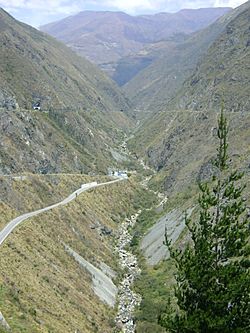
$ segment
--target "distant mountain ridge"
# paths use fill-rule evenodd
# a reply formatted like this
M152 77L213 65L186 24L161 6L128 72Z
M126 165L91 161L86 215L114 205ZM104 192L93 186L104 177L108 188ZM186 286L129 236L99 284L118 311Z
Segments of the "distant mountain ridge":
M229 123L229 135L231 154L242 170L249 174L250 138L250 97L249 93L250 81L250 2L248 1L204 30L194 35L181 46L182 54L175 51L163 60L147 68L144 73L144 77L140 74L129 88L131 92L138 92L133 101L146 108L140 112L143 119L139 124L137 132L128 142L128 146L135 155L145 160L152 167L158 171L156 181L169 193L178 193L197 181L209 179L212 169L211 159L213 158L217 139L217 119L222 103L225 107L225 113ZM178 73L184 73L175 86L171 86L171 82L175 82L172 75L177 77ZM192 64L189 60L190 56L194 57L197 52L198 56ZM145 100L145 106L138 103ZM137 84L142 82L142 90ZM159 81L154 81L158 74Z
M76 52L102 67L113 77L118 60L127 56L136 54L144 49L147 45L168 39L179 34L189 34L205 27L230 10L230 8L203 8L198 10L188 9L182 10L176 13L160 13L152 15L131 16L122 12L97 12L85 11L56 22L39 27L42 31L46 32L62 41Z

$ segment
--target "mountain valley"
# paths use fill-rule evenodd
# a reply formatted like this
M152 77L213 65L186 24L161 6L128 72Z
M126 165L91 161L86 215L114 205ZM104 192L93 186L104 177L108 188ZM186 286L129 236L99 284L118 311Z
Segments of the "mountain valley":
M249 33L250 1L235 9L221 8L197 10L182 10L175 14L163 13L134 17L118 12L83 12L60 21L41 27L42 32L16 20L5 11L0 9L0 230L0 332L27 333L95 333L157 333L170 332L158 321L165 309L178 309L174 294L176 267L165 244L165 234L172 239L174 249L183 250L190 242L190 230L186 224L185 216L198 220L199 183L209 184L216 173L214 161L218 144L218 118L222 107L229 124L228 141L229 167L244 172L244 203L249 220L250 195L250 162ZM13 230L1 244L1 232L14 218L53 205L51 209L29 217ZM107 69L111 70L114 80L106 75ZM88 60L95 62L103 71ZM118 48L117 39L121 42Z
M101 12L85 11L57 22L51 23L40 28L43 31L64 42L75 51L98 65L103 69L121 86L128 80L145 67L158 58L158 44L162 41L174 40L177 44L179 39L205 27L230 10L230 8L203 8L196 10L182 10L176 13L162 13L151 15L131 16L121 12ZM157 49L153 56L147 49Z
M125 84L124 90L138 110L160 111L167 109L196 109L200 110L200 107L195 105L197 101L192 102L192 98L187 95L191 93L193 86L196 93L202 94L201 90L216 92L212 85L219 83L220 78L216 79L218 74L217 70L221 72L220 76L225 75L229 77L225 80L221 80L221 82L232 80L227 85L236 84L237 95L242 88L238 88L237 85L247 86L245 79L235 75L237 73L236 66L237 61L242 62L239 67L249 68L247 55L249 51L247 46L248 42L249 14L249 4L248 2L233 11L218 19L215 23L200 31L192 35L183 42L176 45L166 46L161 53L159 59L143 70ZM217 81L209 84L212 86L208 88L208 83L202 82L198 90L196 84L199 81L198 74L198 68L205 66L208 72L216 55L218 58L218 67L210 77ZM225 52L231 53L236 47L233 43L232 46L225 36L225 41L219 52L218 47L221 43L223 33L226 35L230 30L234 39L237 40L237 52L242 51L242 56L235 53L228 58L227 67L224 67ZM223 90L221 96L217 96L217 103L216 108L222 97ZM210 73L199 73L200 74L209 77ZM243 99L247 98L247 91L245 95L241 95ZM238 43L242 43L242 45L238 50ZM189 98L189 104L183 101ZM205 101L205 106L208 101L208 95ZM242 29L237 29L238 23ZM188 88L184 93L184 87ZM237 35L242 32L242 36Z

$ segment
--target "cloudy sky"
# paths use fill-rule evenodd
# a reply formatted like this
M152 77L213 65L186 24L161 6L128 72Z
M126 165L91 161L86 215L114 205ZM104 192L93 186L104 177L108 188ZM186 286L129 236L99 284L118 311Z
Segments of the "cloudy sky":
M27 23L36 27L43 24L57 20L84 10L103 10L122 11L134 15L146 14L160 12L175 12L183 8L221 7L232 7L234 8L247 1L245 0L0 0L0 6L10 13L12 15L19 20Z

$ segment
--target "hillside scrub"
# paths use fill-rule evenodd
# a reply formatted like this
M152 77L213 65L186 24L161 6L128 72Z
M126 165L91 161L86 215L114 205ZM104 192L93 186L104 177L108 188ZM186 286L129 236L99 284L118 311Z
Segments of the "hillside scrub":
M131 176L129 180L87 191L65 206L59 207L50 211L29 219L17 228L1 246L0 267L0 309L11 328L13 333L29 332L69 332L73 331L110 333L114 326L115 309L110 308L99 299L94 293L91 286L91 276L85 269L81 268L65 250L65 244L98 268L103 261L117 273L116 284L121 272L113 250L117 229L121 221L136 211L133 203L135 197L142 197L143 190L135 184L135 179ZM107 177L92 177L84 175L27 175L25 180L6 178L1 179L5 188L1 194L1 199L4 203L1 225L2 227L13 217L45 206L61 200L78 188L84 183L94 181L103 182L107 181ZM141 203L137 200L137 206Z
M176 278L177 283L175 293L179 309L173 310L170 304L162 314L159 323L170 332L203 332L210 333L245 332L249 329L250 321L249 305L250 297L249 250L248 242L249 236L249 216L246 212L245 200L242 195L245 187L242 183L243 173L231 170L228 152L228 125L222 109L218 124L217 134L219 141L219 146L217 150L217 156L214 161L215 171L211 182L200 184L200 195L199 200L200 214L198 224L186 217L186 224L191 237L190 242L183 251L175 250L166 236L166 243L175 262L177 271Z

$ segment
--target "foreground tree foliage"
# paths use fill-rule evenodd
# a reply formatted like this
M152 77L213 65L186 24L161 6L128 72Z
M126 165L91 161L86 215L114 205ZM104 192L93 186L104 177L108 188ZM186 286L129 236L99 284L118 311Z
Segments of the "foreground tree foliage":
M200 332L208 333L250 332L250 295L249 254L249 220L242 192L245 186L240 184L244 174L237 171L230 171L227 150L228 125L222 109L218 122L218 130L219 146L217 150L217 156L214 163L216 170L211 183L200 184L200 195L199 200L200 214L198 223L186 218L186 223L192 239L184 251L175 251L167 238L166 243L176 264L177 270L176 278L177 282L175 293L178 305L178 310L171 310L171 306L161 315L159 322L169 332L187 333Z

